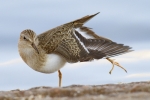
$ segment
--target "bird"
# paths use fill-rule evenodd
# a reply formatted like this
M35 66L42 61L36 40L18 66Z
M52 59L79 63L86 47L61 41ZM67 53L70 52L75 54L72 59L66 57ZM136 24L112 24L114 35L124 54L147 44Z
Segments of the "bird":
M121 68L127 72L125 68L124 68L117 62L109 58L119 55L130 52L132 51L130 46L125 46L127 45L117 43L111 40L101 36L98 35L90 28L83 25L87 22L99 13L100 12L97 13L92 15L88 15L73 21L64 24L51 29L44 32L38 35L32 30L31 29L27 29L23 30L20 34L20 37L18 43L18 50L19 54L24 62L30 67L34 70L42 73L46 73L48 74L53 73L57 71L58 73L59 81L58 86L61 87L62 83L62 74L60 70L60 69L64 67L66 63L88 62L95 60L104 59L105 59L112 63L112 68L109 73L111 74L112 71L115 65ZM84 35L80 33L85 32L86 35L90 36L90 38L88 38Z

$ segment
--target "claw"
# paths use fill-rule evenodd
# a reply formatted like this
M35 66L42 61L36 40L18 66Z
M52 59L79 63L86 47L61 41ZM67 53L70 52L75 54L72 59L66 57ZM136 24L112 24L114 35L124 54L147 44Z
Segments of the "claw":
M109 73L110 75L111 73L114 68L114 64L112 64L112 68Z
M121 68L127 73L127 70L120 65L119 63L114 61L116 59L113 59L105 58L112 63L112 68L109 73L110 75L114 68L114 64L115 65Z

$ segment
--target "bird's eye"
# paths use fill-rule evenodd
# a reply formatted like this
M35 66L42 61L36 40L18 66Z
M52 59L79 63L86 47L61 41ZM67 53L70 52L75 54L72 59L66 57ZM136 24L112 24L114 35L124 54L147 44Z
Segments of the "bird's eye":
M25 37L22 39L27 40L27 38Z

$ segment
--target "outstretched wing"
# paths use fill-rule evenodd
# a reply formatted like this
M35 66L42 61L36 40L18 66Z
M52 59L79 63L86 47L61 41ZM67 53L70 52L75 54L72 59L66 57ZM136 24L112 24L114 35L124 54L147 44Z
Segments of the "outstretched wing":
M98 59L110 57L118 55L125 53L130 52L131 47L127 46L125 46L122 44L118 44L109 40L105 39L106 38L94 39L87 39L80 34L79 32L74 29L72 29L68 35L67 33L63 40L59 43L57 47L54 51L55 53L59 54L65 58L68 62L78 62L78 61L82 62L86 61L90 61L94 59Z
M82 25L86 22L93 17L98 14L99 13L90 16L86 16L82 18L71 22L60 26L55 28L51 30L49 30L39 35L38 36L39 44L44 51L48 54L52 53L56 53L62 56L69 62L76 62L80 61L80 62L93 60L94 59L100 59L106 57L110 57L118 55L129 52L131 48L129 46L125 46L122 44L118 44L110 40L103 37L96 39L87 39L81 35L78 31L75 30L75 28L80 28L81 30L91 34L92 31L89 29L85 27L85 29ZM96 37L96 35L94 32L93 35L94 33Z

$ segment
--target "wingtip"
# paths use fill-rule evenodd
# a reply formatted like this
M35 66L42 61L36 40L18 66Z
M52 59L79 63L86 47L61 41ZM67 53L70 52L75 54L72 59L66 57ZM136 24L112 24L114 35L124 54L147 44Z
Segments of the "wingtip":
M99 14L101 12L98 12L96 13L90 16L93 17Z
M93 14L96 15L100 13L100 12L95 13L97 14Z

